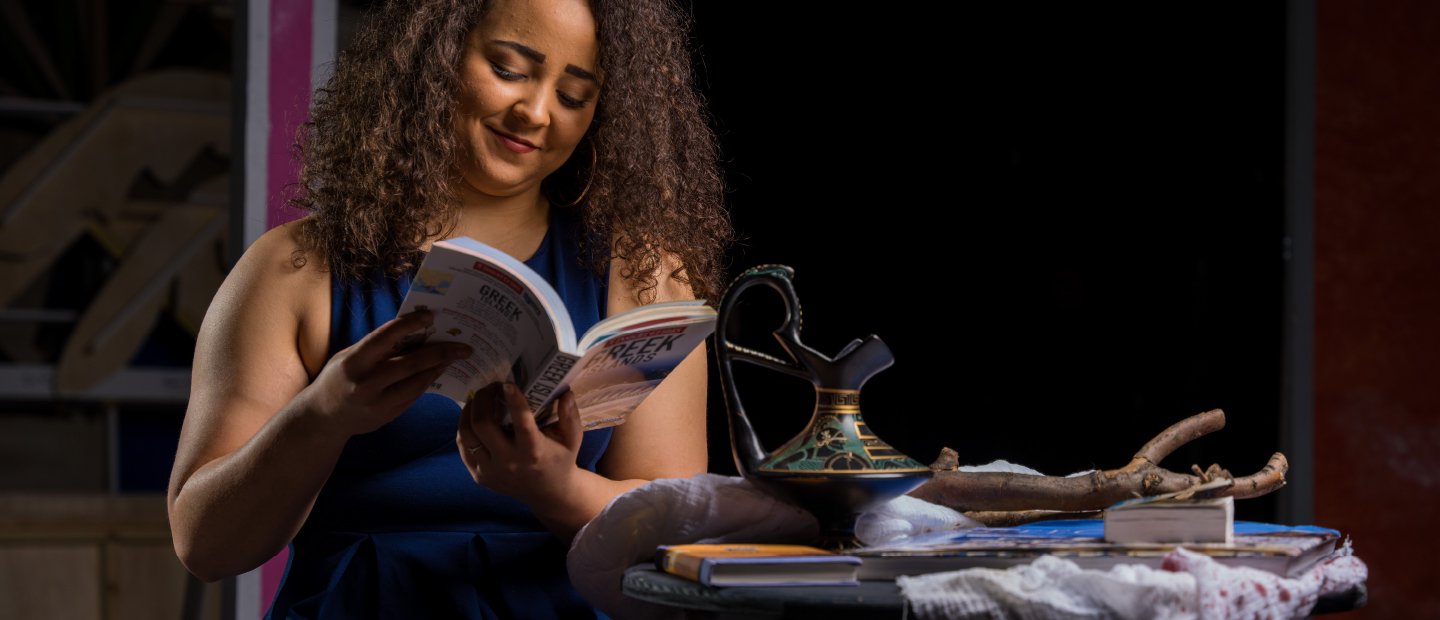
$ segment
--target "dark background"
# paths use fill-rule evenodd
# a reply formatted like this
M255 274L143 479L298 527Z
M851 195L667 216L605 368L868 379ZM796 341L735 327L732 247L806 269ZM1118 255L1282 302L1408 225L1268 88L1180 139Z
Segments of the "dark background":
M1175 454L1165 465L1181 470L1217 462L1241 475L1259 469L1280 444L1286 16L1283 3L1254 3L1218 8L1155 6L948 7L944 19L921 10L837 9L834 4L679 0L692 14L696 74L719 132L732 214L741 239L730 255L730 276L762 262L791 265L807 319L804 340L831 355L852 338L878 333L893 350L897 363L865 386L863 406L872 429L899 449L928 464L947 445L970 465L1005 458L1053 474L1123 465L1148 438L1186 416L1217 407L1227 411L1229 427ZM150 1L111 11L103 41L112 50L102 71L84 64L96 53L57 53L55 65L79 100L122 78L160 4ZM120 417L121 489L163 489L180 417L173 409ZM774 448L803 428L814 402L808 385L738 368L745 398L767 447ZM147 66L228 69L226 21L192 10ZM80 308L104 280L105 270L85 269L101 252L82 239L56 267L73 283L49 306ZM27 11L51 49L80 50L86 40L57 7L27 1ZM143 357L158 365L185 365L194 342L164 319ZM711 470L733 474L719 377L712 365ZM757 292L734 339L768 345L766 330L779 320L776 300ZM27 63L10 63L0 77L24 91L47 92L43 76ZM1241 518L1275 520L1273 497L1240 502ZM8 129L42 135L49 123L9 118ZM364 1L342 3L348 15L358 16ZM14 39L0 46L19 55Z
M1279 447L1284 210L1285 16L1283 3L1267 3L1202 10L1192 6L997 8L958 7L946 18L871 8L844 13L815 3L699 2L693 6L697 72L719 129L734 221L743 238L731 254L731 276L759 263L790 264L805 315L804 342L834 355L851 338L878 333L893 350L897 362L864 387L862 408L876 434L927 464L947 445L956 449L965 465L1007 459L1053 474L1122 466L1147 439L1184 417L1213 408L1225 409L1229 425L1164 462L1174 470L1217 462L1240 475L1257 471ZM814 402L809 386L744 366L738 380L749 411L771 450L803 428ZM780 319L778 296L753 292L755 300L732 339L764 345ZM733 472L718 374L712 373L711 463L713 472ZM1238 503L1240 518L1274 520L1273 496Z

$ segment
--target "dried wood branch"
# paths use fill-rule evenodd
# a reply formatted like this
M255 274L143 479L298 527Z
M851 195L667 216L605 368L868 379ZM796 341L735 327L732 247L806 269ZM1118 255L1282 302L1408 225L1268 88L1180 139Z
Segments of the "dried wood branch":
M1083 476L1062 477L993 472L957 472L958 454L946 447L931 466L936 472L934 478L910 493L915 497L954 508L988 525L1013 524L1049 518L1067 518L1094 516L1095 512L1124 499L1179 491L1219 478L1234 479L1231 485L1204 493L1208 497L1233 496L1237 498L1258 497L1282 487L1288 464L1283 454L1276 452L1259 472L1238 479L1216 464L1203 471L1194 465L1190 474L1160 468L1159 463L1179 447L1197 438L1223 428L1225 421L1223 411L1216 409L1189 417L1171 426L1143 446L1126 466L1116 469L1095 471Z
M1020 510L1016 511L966 511L964 515L988 527L1007 527L1040 521L1063 519L1094 519L1101 518L1102 511L1064 511L1042 510Z

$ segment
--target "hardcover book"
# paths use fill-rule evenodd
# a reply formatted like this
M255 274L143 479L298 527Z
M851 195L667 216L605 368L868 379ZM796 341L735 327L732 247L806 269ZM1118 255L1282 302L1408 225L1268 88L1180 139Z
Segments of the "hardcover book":
M1043 555L1054 555L1074 562L1081 567L1105 570L1120 564L1139 564L1158 567L1165 556L1178 546L1209 556L1221 564L1250 567L1289 577L1303 573L1334 550L1338 535L1335 530L1310 526L1285 526L1251 522L1236 522L1233 543L1117 543L1104 541L1102 521L1090 520L1049 521L1007 528L978 528L930 533L878 546L867 547L849 552L864 561L859 575L860 579L891 579L900 575L914 575L978 567L1001 568L1028 563Z
M568 311L554 288L524 263L492 247L464 236L436 243L420 265L399 311L401 315L423 308L434 312L434 321L428 329L409 335L401 347L432 341L460 342L473 347L472 357L452 363L426 391L446 396L463 406L478 390L494 382L507 381L518 385L541 426L557 419L551 403L566 390L574 392L585 430L618 425L714 330L716 312L699 300L648 304L601 320L583 335L576 334Z
M685 544L657 547L655 562L658 569L710 586L780 586L859 585L856 576L861 564L861 559L808 546L773 544Z

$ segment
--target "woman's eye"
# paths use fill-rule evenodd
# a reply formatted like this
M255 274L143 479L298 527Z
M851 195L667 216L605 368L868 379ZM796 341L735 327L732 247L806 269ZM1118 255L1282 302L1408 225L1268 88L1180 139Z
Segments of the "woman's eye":
M522 74L510 71L498 64L492 62L491 64L493 72L502 79L510 81L516 81L526 77Z
M562 92L558 92L558 97L562 104L569 108L578 109L585 107L585 105L589 103L589 99L578 99L570 96Z

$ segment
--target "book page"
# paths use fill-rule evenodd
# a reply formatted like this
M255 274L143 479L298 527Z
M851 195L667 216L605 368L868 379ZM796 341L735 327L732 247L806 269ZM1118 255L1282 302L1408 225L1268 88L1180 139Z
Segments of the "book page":
M579 338L577 351L586 351L598 342L622 332L630 331L641 325L676 320L686 320L704 316L715 317L715 311L707 306L703 300L682 300L678 301L654 303L637 307L604 319L598 322Z
M681 362L707 338L714 328L715 318L711 315L698 318L675 320L641 326L604 338L585 353L561 383L575 394L584 430L591 430L620 424ZM554 419L554 413L546 416L546 422Z
M1103 512L1104 538L1107 542L1125 543L1167 543L1174 542L1193 543L1204 542L1229 543L1233 541L1233 496L1208 499L1168 499L1144 503L1129 503L1110 508Z
M523 388L531 383L556 354L560 346L545 304L513 274L477 257L437 243L417 271L400 311L400 315L426 307L435 313L434 324L423 333L411 334L406 341L421 342L462 342L475 350L469 358L452 363L427 391L444 395L462 405L478 390L496 381L512 381Z

